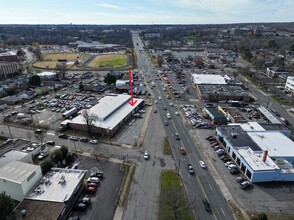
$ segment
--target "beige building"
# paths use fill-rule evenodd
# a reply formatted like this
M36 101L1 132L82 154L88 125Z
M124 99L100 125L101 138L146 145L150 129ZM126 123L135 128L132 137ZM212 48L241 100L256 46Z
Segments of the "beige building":
M0 78L5 78L10 77L14 75L19 73L19 67L17 63L15 62L0 62Z

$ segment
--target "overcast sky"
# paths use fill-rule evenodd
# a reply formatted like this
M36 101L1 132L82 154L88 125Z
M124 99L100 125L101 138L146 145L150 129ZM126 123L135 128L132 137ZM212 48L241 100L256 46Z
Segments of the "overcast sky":
M103 0L21 0L10 0L1 2L0 7L1 8L0 19L0 24L104 24L211 24L234 23L261 22L294 22L294 0Z

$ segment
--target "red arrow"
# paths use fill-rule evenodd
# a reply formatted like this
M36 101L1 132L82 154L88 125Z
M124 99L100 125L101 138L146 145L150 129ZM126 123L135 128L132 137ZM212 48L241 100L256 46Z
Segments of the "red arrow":
M130 88L130 90L131 100L127 102L132 106L134 106L136 104L137 100L134 100L133 97L132 82L132 72L133 71L129 70L129 78L130 82L129 80Z

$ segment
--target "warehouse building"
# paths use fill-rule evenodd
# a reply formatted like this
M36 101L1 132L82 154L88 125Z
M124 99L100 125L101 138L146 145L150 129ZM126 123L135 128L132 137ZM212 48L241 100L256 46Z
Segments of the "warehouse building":
M133 116L136 111L144 104L144 101L141 99L134 98L134 102L136 102L133 106L128 103L130 100L130 95L117 94L119 95L110 95L106 96L99 100L98 104L97 104L88 110L89 115L95 115L97 119L93 122L92 127L92 132L104 135L108 135L111 136L117 131L126 123L129 118ZM69 127L73 129L87 131L87 125L83 116L80 115L70 120L66 120L61 123L61 128L63 129Z
M32 189L42 178L42 174L40 166L35 165L26 163L21 161L11 161L5 165L0 168L0 192L4 192L12 198L21 202L24 198Z
M225 124L227 121L227 119L223 112L218 109L219 108L213 107L204 107L203 110L203 112L207 114L207 117L211 120L213 124Z
M268 128L266 129L261 125L255 122L249 122L244 124L231 124L217 127L216 131L216 135L225 148L227 152L233 159L245 175L253 182L291 181L294 181L294 142L279 131L272 130Z

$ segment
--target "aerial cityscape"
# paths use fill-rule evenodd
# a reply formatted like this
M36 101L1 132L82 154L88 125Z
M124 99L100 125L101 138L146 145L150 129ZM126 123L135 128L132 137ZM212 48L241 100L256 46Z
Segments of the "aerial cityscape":
M195 220L294 220L294 214L294 59L294 2L289 0L272 1L268 0L189 0L97 1L70 2L66 1L18 1L1 3L0 28L0 220Z

